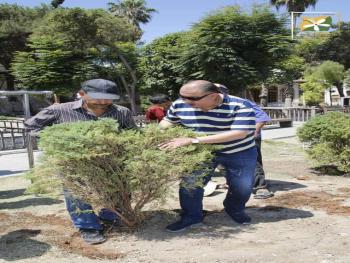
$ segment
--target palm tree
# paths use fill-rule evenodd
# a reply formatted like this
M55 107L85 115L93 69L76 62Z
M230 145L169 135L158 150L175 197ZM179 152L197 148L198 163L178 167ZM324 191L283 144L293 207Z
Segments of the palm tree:
M277 10L281 7L285 5L288 11L289 12L303 12L310 6L315 7L316 4L318 0L270 0L271 5L273 5L275 6ZM293 17L292 18L294 22L294 29L296 25L296 19L294 19L298 16L300 16L300 14L297 14L293 13Z
M134 40L136 41L140 39L142 34L142 31L139 24L144 24L148 23L151 19L151 14L157 11L152 8L146 8L146 0L117 0L117 3L108 3L109 7L108 9L112 14L116 16L125 18L135 28L134 35ZM119 49L115 47L117 53L119 58L120 59L130 75L131 79L131 83L128 83L124 76L120 76L121 83L124 88L128 94L131 106L132 111L135 115L136 111L136 101L135 103L136 95L136 88L137 78L134 70L127 59Z
M108 9L110 12L116 16L124 17L125 18L141 32L140 24L144 24L148 23L151 19L151 14L155 12L156 12L156 10L152 8L147 8L145 0L118 0L117 3L108 3L109 7Z
M54 8L58 8L59 6L63 4L64 0L52 0L51 2L51 6Z

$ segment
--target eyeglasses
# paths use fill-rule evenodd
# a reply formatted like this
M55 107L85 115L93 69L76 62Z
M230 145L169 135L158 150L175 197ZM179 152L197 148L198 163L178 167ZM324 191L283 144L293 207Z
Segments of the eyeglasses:
M196 97L190 97L184 96L180 94L179 93L179 97L186 100L197 101L198 101L208 96L209 95L213 94L216 92L211 92L213 93L206 94L202 96Z

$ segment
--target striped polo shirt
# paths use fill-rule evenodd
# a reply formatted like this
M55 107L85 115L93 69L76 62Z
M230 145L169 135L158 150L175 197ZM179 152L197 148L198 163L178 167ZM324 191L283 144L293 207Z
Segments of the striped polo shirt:
M218 144L223 146L223 148L217 151L217 153L230 154L242 151L251 148L255 146L254 134L255 128L255 112L248 100L225 94L222 103L215 108L205 112L186 103L181 99L176 100L168 110L167 115L164 119L172 123L179 124L187 128L193 129L200 136L211 135L234 130L240 130L249 131L245 138Z
M25 121L25 126L27 130L30 130L32 135L38 135L39 131L48 126L54 124L74 122L81 121L92 121L97 120L101 118L111 118L116 119L118 123L120 128L124 129L133 128L137 127L134 121L131 113L129 109L125 107L117 105L110 105L107 109L105 113L98 117L83 108L83 103L84 102L81 100L59 104L54 104L44 109L37 114L31 118Z

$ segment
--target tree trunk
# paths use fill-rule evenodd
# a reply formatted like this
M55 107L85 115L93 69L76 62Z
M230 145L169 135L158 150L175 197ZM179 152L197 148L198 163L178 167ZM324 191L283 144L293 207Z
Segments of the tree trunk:
M14 77L10 74L6 74L7 90L15 90Z
M337 89L340 97L344 97L343 84L344 83L337 83L336 86Z
M118 47L114 46L113 48L117 53L119 58L129 73L132 80L131 84L128 84L124 76L120 76L120 78L126 92L127 92L130 104L131 110L133 115L136 115L137 111L136 102L136 85L138 80L137 79L135 71L132 68L127 60L122 53ZM111 46L107 42L106 46L107 45ZM111 65L115 68L112 62Z
M124 76L120 76L120 78L123 84L124 88L126 91L127 92L130 104L131 110L134 116L137 112L136 101L136 97L135 88L128 85L127 81L125 80Z
M292 101L294 93L294 92L292 84L288 83L287 87L285 89L285 107L291 107L292 105Z
M267 97L268 99L268 87L264 84L266 83L262 83L261 88L261 92L259 96L260 98L260 105L263 107L267 107L268 102Z
M132 69L129 63L124 56L116 46L115 48L116 50L120 59L129 73L132 80L132 84L128 84L123 76L121 76L121 80L123 83L124 87L126 91L129 96L129 101L131 106L131 110L134 115L137 113L136 104L136 89L137 79L135 71Z

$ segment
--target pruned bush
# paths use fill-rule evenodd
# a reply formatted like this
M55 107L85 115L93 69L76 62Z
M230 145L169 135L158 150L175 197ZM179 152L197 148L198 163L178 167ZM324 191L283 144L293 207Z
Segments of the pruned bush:
M321 164L326 165L333 164L337 166L340 171L344 171L345 173L350 174L350 116L339 112L333 112L327 114L318 116L310 120L301 127L298 131L298 136L301 141L310 143L310 147L307 151L310 156Z
M169 186L183 176L196 170L213 157L212 152L213 146L205 145L191 145L168 151L160 151L157 144L175 137L194 137L195 135L192 131L179 127L162 130L156 125L150 125L141 130L119 130L115 121L111 119L105 119L94 122L80 122L54 125L45 129L41 134L39 145L44 152L46 159L38 168L32 171L33 184L40 183L33 175L40 173L41 167L52 167L55 172L50 176L58 176L62 182L64 187L68 189L77 197L93 205L95 209L106 208L115 212L128 227L134 228L140 224L144 218L142 210L146 204L156 201L163 201L169 192ZM31 187L37 189L43 190L39 187Z

